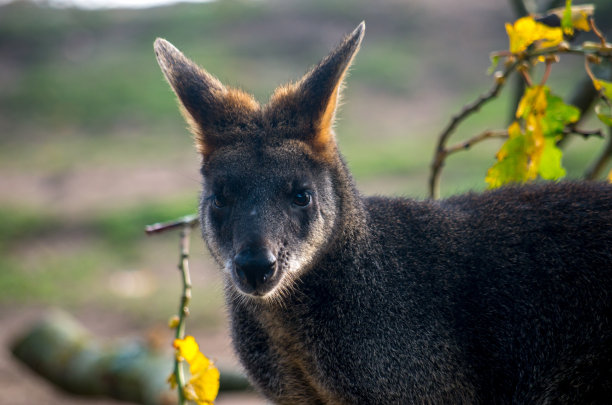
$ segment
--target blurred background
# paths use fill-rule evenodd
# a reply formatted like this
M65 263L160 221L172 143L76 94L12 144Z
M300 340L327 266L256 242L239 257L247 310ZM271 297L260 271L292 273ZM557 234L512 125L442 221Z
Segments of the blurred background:
M171 342L166 320L176 312L180 293L177 233L145 237L144 225L196 212L199 187L198 158L173 96L155 61L152 46L155 37L164 37L226 84L242 87L264 102L277 85L299 78L362 20L367 24L365 40L349 77L337 129L338 141L362 191L423 198L427 195L427 179L437 137L452 115L491 86L492 78L486 75L491 51L508 48L503 24L516 18L510 0L447 0L313 0L222 0L199 3L163 4L164 0L118 3L99 1L0 1L0 345L0 404L116 404L108 400L90 400L63 394L16 362L6 348L13 338L50 307L66 309L101 339L137 336ZM219 274L196 231L192 238L193 301L186 329L200 341L202 351L222 365L238 368L230 348ZM442 179L443 196L485 187L484 177L501 143L493 141L449 158ZM507 88L500 97L460 127L451 144L487 129L504 128L510 115L511 93ZM571 177L579 177L602 145L602 140L573 138L563 160ZM580 57L563 56L562 65L554 66L550 86L564 97L584 72ZM596 22L608 32L612 21L612 1L597 0ZM252 395L220 397L218 404L264 403Z

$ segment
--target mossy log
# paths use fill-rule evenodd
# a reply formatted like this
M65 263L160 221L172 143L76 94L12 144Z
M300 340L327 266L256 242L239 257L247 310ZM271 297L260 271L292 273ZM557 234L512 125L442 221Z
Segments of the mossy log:
M170 354L158 352L149 348L143 341L133 339L110 343L105 343L94 337L72 317L62 311L54 311L33 325L12 343L11 349L15 357L46 379L62 389L71 393L87 396L105 397L147 405L167 405L177 403L176 393L170 390L167 381L174 365ZM242 374L221 370L220 391L237 391L249 389L249 384Z

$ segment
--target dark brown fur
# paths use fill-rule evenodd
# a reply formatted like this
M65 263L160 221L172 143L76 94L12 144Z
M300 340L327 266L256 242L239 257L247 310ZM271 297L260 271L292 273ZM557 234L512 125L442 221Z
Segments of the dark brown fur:
M202 155L203 192L200 209L203 235L211 252L225 272L226 296L235 348L252 382L271 402L287 404L606 404L612 400L612 186L601 183L536 184L456 197L438 202L360 196L333 139L333 121L343 79L362 39L363 23L299 82L279 88L264 107L242 91L227 88L162 39L154 45L161 68L178 97Z

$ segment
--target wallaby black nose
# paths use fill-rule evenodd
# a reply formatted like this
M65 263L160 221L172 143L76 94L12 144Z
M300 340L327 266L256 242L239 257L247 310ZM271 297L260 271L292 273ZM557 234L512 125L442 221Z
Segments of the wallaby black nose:
M241 284L248 287L254 291L263 286L271 279L275 271L276 258L269 249L264 248L262 249L244 249L235 256L234 261L236 274Z

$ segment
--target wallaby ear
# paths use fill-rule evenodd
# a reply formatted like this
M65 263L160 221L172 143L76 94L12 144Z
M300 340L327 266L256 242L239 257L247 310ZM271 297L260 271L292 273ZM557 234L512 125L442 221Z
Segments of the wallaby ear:
M196 138L196 146L204 157L210 155L216 146L228 141L227 133L233 124L240 125L249 121L251 112L259 108L258 103L249 95L239 90L226 88L220 81L187 58L176 48L166 40L159 38L154 42L154 48L158 62L165 77L177 96L182 107L182 112Z
M297 83L280 89L272 96L271 104L279 108L284 104L290 111L284 112L301 116L292 121L299 123L302 130L306 137L306 141L318 152L325 153L335 149L335 142L333 129L335 114L339 101L343 80L350 65L360 46L365 30L365 22L361 22L357 28L351 33L326 57Z

